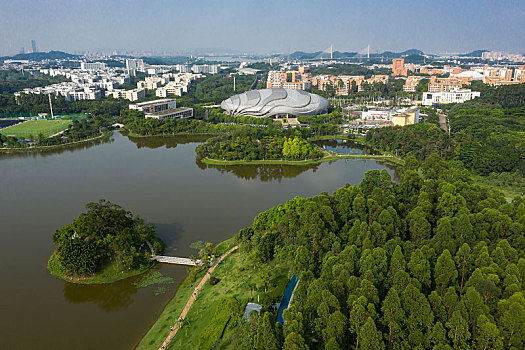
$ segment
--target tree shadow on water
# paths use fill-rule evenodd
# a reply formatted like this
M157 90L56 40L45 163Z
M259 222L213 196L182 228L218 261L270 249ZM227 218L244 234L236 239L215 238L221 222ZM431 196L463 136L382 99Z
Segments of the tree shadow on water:
M69 283L65 283L63 293L66 300L72 303L93 303L102 309L107 312L115 312L127 307L133 302L133 295L137 292L137 288L134 284L135 278L129 278L122 281L108 284L98 285L88 285Z
M166 245L165 254L169 255L170 253L174 253L177 247L177 243L184 233L185 231L183 226L179 223L172 223L166 224L156 223L154 224L156 231L156 235L161 238L161 239Z

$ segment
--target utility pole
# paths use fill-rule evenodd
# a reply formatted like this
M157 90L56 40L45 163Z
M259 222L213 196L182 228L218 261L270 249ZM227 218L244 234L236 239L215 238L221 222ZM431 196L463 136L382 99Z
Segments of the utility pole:
M52 94L48 93L49 104L50 106L51 118L54 119L53 111L52 106L51 96L50 95Z

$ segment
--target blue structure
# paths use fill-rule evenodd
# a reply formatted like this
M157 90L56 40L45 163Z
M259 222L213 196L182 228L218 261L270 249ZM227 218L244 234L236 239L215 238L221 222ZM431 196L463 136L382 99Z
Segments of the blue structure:
M298 276L294 274L290 280L286 288L281 301L277 316L277 318L276 322L281 322L279 323L284 324L283 314L284 310L288 308L290 303L291 298L294 291L298 282L297 277Z

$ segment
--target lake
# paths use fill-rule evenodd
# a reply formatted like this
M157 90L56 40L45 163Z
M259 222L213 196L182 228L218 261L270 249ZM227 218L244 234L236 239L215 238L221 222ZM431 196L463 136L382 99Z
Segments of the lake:
M343 160L306 167L273 165L259 166L213 166L196 162L194 149L204 138L186 137L162 137L132 139L116 132L111 139L54 151L0 155L0 247L0 271L2 278L0 286L0 309L1 349L132 349L154 322L186 274L186 268L169 265L157 265L155 269L176 281L166 286L168 292L155 296L156 287L137 288L135 284L141 275L110 285L78 285L67 283L50 276L46 269L47 261L55 247L51 239L55 230L73 221L85 208L86 203L103 199L109 200L156 225L157 233L168 245L166 253L185 257L198 252L189 245L199 240L217 243L232 236L240 229L249 225L258 213L297 196L311 196L325 191L332 192L347 183L358 184L368 169L386 169L393 175L394 169L373 160Z

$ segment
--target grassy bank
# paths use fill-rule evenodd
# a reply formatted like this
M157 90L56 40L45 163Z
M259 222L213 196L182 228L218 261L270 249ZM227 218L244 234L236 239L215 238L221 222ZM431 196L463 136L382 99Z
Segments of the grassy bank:
M261 165L265 164L282 165L299 165L297 166L305 165L318 164L325 162L335 161L341 159L373 159L391 163L395 165L400 165L405 164L403 160L394 156L376 155L359 155L337 154L330 154L322 158L309 160L282 160L278 159L274 160L237 160L229 161L207 158L201 159L202 163L217 165Z
M107 139L113 135L113 131L108 132L92 138L85 139L68 143L60 144L56 145L42 146L34 146L30 147L12 148L7 147L5 148L0 148L0 153L23 152L28 152L46 150L51 150L55 149L66 148L70 146L78 145L84 143L98 140Z
M125 136L127 136L137 138L161 137L172 136L194 136L213 137L219 135L219 133L189 133L185 132L181 133L168 133L149 135L142 135L134 133L128 130L122 130L125 132Z
M152 261L151 263L145 264L136 269L124 271L114 262L109 265L100 272L93 276L88 278L83 278L68 276L64 273L62 266L58 262L54 252L48 262L48 269L51 274L52 275L64 281L79 284L107 284L112 283L134 276L141 274L153 267L156 263Z
M208 282L199 292L198 297L191 308L182 327L178 332L170 344L169 349L198 349L199 334L209 323L220 300L226 297L235 297L244 304L251 301L257 302L257 295L261 296L259 301L280 299L288 281L288 266L280 266L276 264L277 259L265 266L256 268L248 262L248 258L242 251L238 250L232 253L219 264L212 275L221 281L213 287ZM193 283L187 279L183 282L176 292L174 297L167 305L155 323L138 345L136 349L156 349L161 345L175 323L198 282L204 275L203 271ZM269 271L271 276L271 284L266 295L260 284L260 275L262 271ZM228 240L220 244L223 248Z

